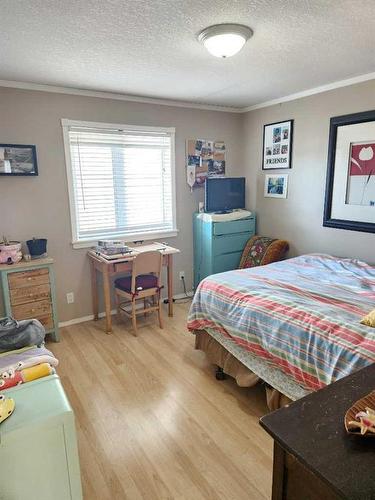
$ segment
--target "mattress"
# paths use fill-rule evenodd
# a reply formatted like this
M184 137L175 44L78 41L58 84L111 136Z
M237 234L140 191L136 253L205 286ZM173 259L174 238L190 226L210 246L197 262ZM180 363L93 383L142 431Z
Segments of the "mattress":
M303 389L309 391L316 390L374 362L375 358L375 329L361 324L360 319L375 307L375 267L357 260L336 258L328 255L316 254L302 256L255 268L231 271L210 276L201 282L193 299L188 318L188 327L190 331L201 330L219 333L222 338L230 339L245 352L262 360L269 366L286 375Z

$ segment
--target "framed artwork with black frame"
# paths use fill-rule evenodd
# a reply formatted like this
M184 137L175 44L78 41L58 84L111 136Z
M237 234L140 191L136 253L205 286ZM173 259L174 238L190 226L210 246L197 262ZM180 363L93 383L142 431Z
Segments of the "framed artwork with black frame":
M293 136L293 120L288 120L284 121L264 125L263 132L263 151L262 168L263 170L284 169L291 169Z
M0 144L0 176L38 176L38 171L36 149L35 145Z
M375 110L330 118L330 124L326 187L323 226L335 228L375 233Z

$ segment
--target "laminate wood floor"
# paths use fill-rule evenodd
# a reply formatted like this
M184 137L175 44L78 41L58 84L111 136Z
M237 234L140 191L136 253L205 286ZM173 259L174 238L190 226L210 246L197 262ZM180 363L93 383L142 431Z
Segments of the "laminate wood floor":
M267 412L264 393L261 387L240 389L231 378L220 382L215 379L214 368L206 361L204 353L194 350L194 338L185 328L188 304L175 305L175 316L171 319L164 313L164 330L158 329L155 316L139 317L139 337L132 336L129 320L114 320L114 334L109 336L104 333L102 320L62 328L60 344L49 343L49 347L60 360L58 371L67 394L75 411L84 496L86 500L127 499L231 499L267 499L271 494L272 458L272 439L259 427L258 418Z

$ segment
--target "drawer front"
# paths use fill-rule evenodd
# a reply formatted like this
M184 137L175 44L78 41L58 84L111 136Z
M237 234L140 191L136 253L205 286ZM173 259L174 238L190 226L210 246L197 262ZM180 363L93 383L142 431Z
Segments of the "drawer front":
M12 309L12 313L15 319L18 320L24 319L35 318L38 316L45 316L52 313L51 302L48 300L43 300L39 301L15 306Z
M230 253L238 252L242 252L247 242L251 235L251 233L243 233L235 235L227 235L217 236L213 238L213 255L215 256Z
M10 298L12 306L20 305L21 304L25 304L29 302L33 302L45 299L50 301L51 295L50 286L49 283L46 284L10 289Z
M78 494L74 495L71 486L79 472L75 470L75 458L73 454L74 438L71 429L70 418L68 426L65 422L67 412L63 413L60 409L61 403L56 404L57 397L63 399L64 395L58 395L44 382L46 393L44 397L39 392L32 389L33 384L29 384L31 396L28 398L18 392L14 392L17 408L13 415L15 419L17 410L20 415L14 429L4 434L0 451L0 459L2 464L0 473L1 499L32 499L45 500L55 498L55 500L83 498ZM32 415L30 420L34 425L28 422L28 413Z
M132 262L130 261L128 262L122 262L114 265L114 272L117 273L123 272L127 272L132 270Z
M255 231L255 219L246 219L244 220L240 220L224 222L215 222L213 225L213 234L218 235L231 234L243 232Z
M31 271L16 272L8 274L8 279L9 287L11 290L16 288L27 287L34 285L46 284L49 283L49 272L48 268L40 268L42 269L29 270Z
M221 255L214 257L214 261L213 270L214 273L219 273L231 270L238 268L242 252L236 252L232 253Z

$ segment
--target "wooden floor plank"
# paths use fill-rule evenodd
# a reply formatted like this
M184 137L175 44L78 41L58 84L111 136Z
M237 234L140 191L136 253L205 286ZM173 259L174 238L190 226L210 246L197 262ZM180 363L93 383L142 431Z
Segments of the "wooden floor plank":
M113 322L113 335L103 333L103 320L65 327L61 331L62 341L58 344L50 343L49 347L60 360L58 372L76 415L84 498L89 500L124 499L178 499L223 499L270 499L272 467L272 440L258 425L259 416L267 412L263 387L239 388L231 378L218 383L214 376L214 369L207 361L203 353L194 350L194 338L186 329L187 304L176 304L174 317L170 318L164 313L164 330L159 329L153 316L139 317L138 337L132 336L130 323L116 317Z

